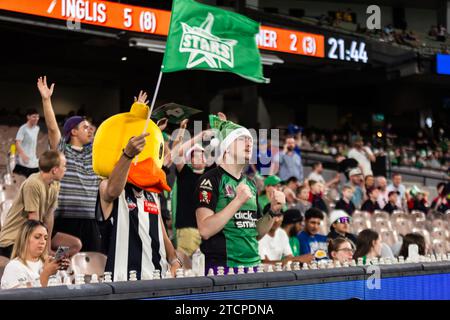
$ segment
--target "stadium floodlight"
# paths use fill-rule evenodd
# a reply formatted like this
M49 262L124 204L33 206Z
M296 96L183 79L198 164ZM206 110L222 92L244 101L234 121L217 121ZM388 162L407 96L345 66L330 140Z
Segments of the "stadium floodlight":
M164 53L166 45L165 41L136 38L130 38L129 43L130 47L133 47L144 48L150 51L155 52Z
M284 60L275 55L267 54L261 54L261 60L262 64L267 65L272 65L276 63L280 64L284 63Z

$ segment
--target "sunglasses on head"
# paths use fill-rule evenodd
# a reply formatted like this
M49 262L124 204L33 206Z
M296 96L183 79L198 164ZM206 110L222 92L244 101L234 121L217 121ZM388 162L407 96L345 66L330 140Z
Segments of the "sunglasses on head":
M346 223L350 223L350 218L348 217L342 217L336 220L338 221L336 222L344 224Z

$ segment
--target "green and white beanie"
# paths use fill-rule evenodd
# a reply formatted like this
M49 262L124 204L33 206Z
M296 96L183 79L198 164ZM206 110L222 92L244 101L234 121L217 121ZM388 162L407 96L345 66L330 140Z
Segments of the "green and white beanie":
M234 123L230 121L225 121L221 120L218 116L214 115L209 115L209 121L211 129L216 131L215 137L211 141L211 146L215 148L220 145L218 158L221 159L228 148L236 139L242 136L246 136L251 138L253 144L253 137L248 129Z

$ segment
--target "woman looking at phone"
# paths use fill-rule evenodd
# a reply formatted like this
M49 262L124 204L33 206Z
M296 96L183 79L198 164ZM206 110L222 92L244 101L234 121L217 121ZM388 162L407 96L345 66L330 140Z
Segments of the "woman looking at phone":
M6 265L1 281L1 289L8 289L26 286L27 287L37 287L39 286L46 287L50 276L54 275L59 269L67 269L70 263L68 259L64 257L58 260L52 257L47 256L47 250L48 232L46 227L43 223L36 220L28 220L23 226L16 239L11 257L11 261Z

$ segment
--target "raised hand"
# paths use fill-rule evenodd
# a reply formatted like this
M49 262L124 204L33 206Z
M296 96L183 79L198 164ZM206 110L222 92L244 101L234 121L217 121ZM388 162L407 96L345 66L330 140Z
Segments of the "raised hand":
M253 195L248 185L244 183L241 183L237 186L236 191L236 197L240 203L244 204L246 202L251 198L252 198Z
M124 150L125 154L133 158L143 151L144 148L146 143L145 138L150 135L148 134L150 133L144 133L140 135L135 137L131 138L128 143Z
M157 126L161 129L159 130L164 131L166 128L168 124L168 120L167 118L163 118L159 120L158 119Z
M185 119L181 121L180 126L181 129L186 129L187 127L187 125L189 121L189 119Z
M41 97L43 100L47 100L50 99L53 93L54 88L55 84L53 82L50 87L51 88L48 87L47 82L46 76L42 77L39 77L37 82L37 86L40 93Z
M280 212L280 211L285 203L286 203L286 198L285 194L281 191L275 190L272 191L271 200L271 210L276 213Z
M227 118L225 114L221 112L217 112L219 113L217 114L220 120L225 121L227 120Z
M146 92L142 90L141 90L138 96L138 98L134 97L134 101L137 102L142 103L148 105L149 101L148 99L147 101L147 97L148 97Z

